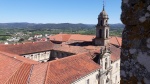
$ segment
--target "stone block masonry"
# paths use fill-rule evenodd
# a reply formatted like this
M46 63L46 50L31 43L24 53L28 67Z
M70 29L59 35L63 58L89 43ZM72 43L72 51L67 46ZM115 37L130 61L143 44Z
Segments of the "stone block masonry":
M121 8L122 10L121 19L123 23L125 26L122 37L122 42L121 61L121 83L124 84L150 84L150 0L122 0L122 4Z

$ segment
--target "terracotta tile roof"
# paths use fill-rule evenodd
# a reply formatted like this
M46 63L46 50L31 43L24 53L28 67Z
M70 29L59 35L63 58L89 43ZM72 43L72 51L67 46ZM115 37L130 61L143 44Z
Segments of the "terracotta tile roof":
M87 52L87 51L84 47L74 46L67 45L63 44L65 45L61 44L63 45L58 45L53 48L53 50L55 50L67 52L74 53L75 54Z
M6 83L7 84L27 84L28 83L28 79L30 75L30 71L32 66L31 64L23 63L21 66L14 74Z
M110 39L110 43L115 45L120 46L122 45L122 38L118 37L111 37Z
M100 66L93 61L89 53L85 53L76 55L69 57L64 58L49 62L45 63L31 64L27 62L19 60L20 59L15 58L12 56L7 56L10 55L14 55L12 54L7 54L6 56L6 53L0 53L0 84L28 84L26 83L35 84L44 84L42 83L49 84L63 84L61 83L69 84L77 79L82 77L96 70L100 69ZM24 59L26 59L25 57Z
M100 65L96 64L92 59L92 56L93 58L95 52L98 53L100 52L100 46L83 46L85 47L77 46L69 46L64 44L60 45L54 45L50 42L37 42L35 43L29 43L14 45L0 45L0 77L0 84L28 84L26 83L35 84L69 84L80 78L85 76L90 73L101 68ZM42 51L50 50L52 49L57 50L74 53L78 55L76 55L72 56L56 60L45 63L39 63L29 59L19 56L17 55L24 54L32 53ZM113 45L112 44L119 45L121 45L121 38L116 37L112 37L110 40L111 44L111 58L112 61L116 61L116 60L120 59L120 49ZM63 38L72 38L66 35L67 36ZM89 38L88 40L85 41L89 41ZM82 40L82 38L79 39ZM5 51L3 52L1 52L1 51Z
M88 74L89 74L94 71L100 69L100 66L93 61L90 57L91 56L86 55L86 53L82 54L80 54L73 56L60 59L50 62L49 62L47 74L45 83L48 84L69 84L73 82L79 78L80 78Z
M13 54L3 53L5 52L0 52L0 84L27 84L28 79L31 73L30 72L33 64L40 64L37 62L33 61L29 59L26 59L26 58L15 55L15 58Z
M85 46L85 49L90 50L100 50L100 46Z
M22 64L22 62L11 58L6 56L2 54L0 54L0 84L2 84L6 83L7 79L8 81L9 79L19 68Z
M95 36L93 35L87 35L73 34L56 34L58 35L50 36L50 40L56 41L60 41L64 42L73 40L76 41L93 41L91 40L95 38Z
M54 35L49 37L50 39L51 40L56 41L60 41L64 42L68 41L71 36L71 34L56 34L58 35Z
M91 40L95 38L95 35L88 35L74 34L56 34L58 35L50 36L50 40L61 41L63 42L75 40L73 41L93 41ZM121 46L122 44L122 38L120 37L111 37L110 39L110 43L116 45Z
M0 55L5 56L9 58L16 59L14 60L19 61L31 64L38 64L39 62L29 59L27 59L21 56L14 54L3 52L0 51Z
M49 63L40 63L42 64L38 64L34 65L33 70L32 68L32 73L30 77L29 83L32 84L38 84L36 83L40 84L44 84L47 70L48 64Z
M95 38L95 35L86 35L74 34L73 36L72 34L69 40L84 41L90 41L88 42L93 41L91 40Z
M111 61L113 61L113 62L119 59L120 59L120 57L121 49L116 47L117 46L111 45L111 49L110 47L111 53Z
M11 45L13 44L7 45L0 45L0 51L2 51L15 54L19 55L32 53L37 52L45 51L50 50L53 48L53 43L49 41L44 41L46 42L37 42L31 43L33 42L23 44L19 44Z

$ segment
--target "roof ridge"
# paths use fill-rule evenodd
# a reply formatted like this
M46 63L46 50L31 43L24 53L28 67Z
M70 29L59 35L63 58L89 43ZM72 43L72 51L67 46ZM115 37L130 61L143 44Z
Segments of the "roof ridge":
M44 84L46 84L47 80L47 76L49 68L49 64L50 64L48 61L46 72L45 77Z
M8 82L12 76L16 75L15 74L20 68L24 63L23 61L22 63L19 67L17 70L16 68L16 70L9 78L4 84Z
M62 60L69 58L73 58L73 57L85 54L86 54L87 56L88 52L83 52L85 53L81 53L70 56L59 59L47 62L50 63Z
M23 57L16 54L10 54L13 56L7 55L11 53L3 52L0 51L0 55L1 54L13 60L19 61L25 63L34 64L36 63L31 63L23 61L25 59L26 60L28 60L34 62L34 60L28 59ZM17 57L22 58L23 58L23 60L18 59ZM36 62L36 61L35 60L35 62ZM37 63L38 65L38 62Z
M33 63L32 66L30 70L29 76L27 82L27 84L31 83L30 82L30 77L31 77L34 65Z
M118 40L117 36L115 36L116 39L120 48L121 45Z
M4 53L0 52L0 54L1 54L8 57L9 58L13 60L19 61L24 63L26 63L18 59L16 59L14 58L19 55L14 54L12 54L16 56L12 57L8 55L4 54L5 52Z

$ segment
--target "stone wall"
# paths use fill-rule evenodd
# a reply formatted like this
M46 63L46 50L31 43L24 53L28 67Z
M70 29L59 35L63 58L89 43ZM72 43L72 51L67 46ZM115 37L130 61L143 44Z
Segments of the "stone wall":
M121 77L122 81L121 82L125 84L150 84L150 0L122 0L122 7L121 5L122 10L121 19L122 21L125 26L122 39L123 39L122 43L121 62ZM126 83L124 82L127 81Z

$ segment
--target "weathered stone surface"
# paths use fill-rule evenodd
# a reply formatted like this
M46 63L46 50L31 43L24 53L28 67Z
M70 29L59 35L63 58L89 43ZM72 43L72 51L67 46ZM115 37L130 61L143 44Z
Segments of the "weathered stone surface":
M122 11L121 18L122 22L126 25L124 29L122 39L123 39L122 43L121 60L121 76L122 80L121 83L126 82L125 84L150 84L150 0L122 0Z

